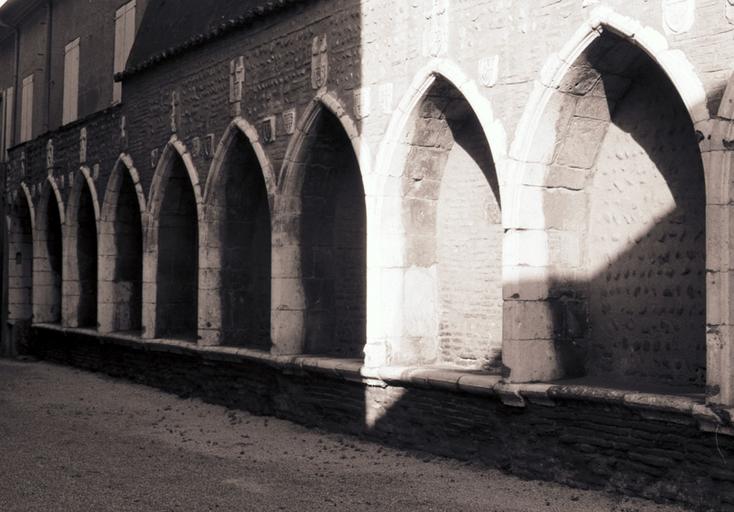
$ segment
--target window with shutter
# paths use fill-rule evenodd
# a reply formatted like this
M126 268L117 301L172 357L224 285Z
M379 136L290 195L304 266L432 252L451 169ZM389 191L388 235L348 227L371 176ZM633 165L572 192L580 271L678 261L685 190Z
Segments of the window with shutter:
M5 91L0 91L0 161L6 161L5 129L5 123L4 121L6 117L6 95Z
M32 74L24 78L22 82L21 101L21 113L20 142L26 142L32 138L33 104L34 75Z
M123 71L128 57L132 47L135 35L135 13L136 1L132 0L120 8L116 11L115 20L114 71L115 74ZM121 101L122 93L122 84L119 82L114 82L113 87L113 103L117 103Z
M64 68L63 99L63 105L62 124L66 124L74 121L78 118L79 75L79 53L80 49L79 44L80 40L78 38L66 45L65 49Z
M14 107L15 104L14 89L15 88L11 87L5 90L5 105L4 118L0 119L0 120L4 125L4 144L6 152L12 145L13 143L12 135L13 131Z

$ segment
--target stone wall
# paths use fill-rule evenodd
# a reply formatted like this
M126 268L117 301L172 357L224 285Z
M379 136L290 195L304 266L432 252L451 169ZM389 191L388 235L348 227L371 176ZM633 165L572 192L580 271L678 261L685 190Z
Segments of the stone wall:
M406 239L406 264L415 274L425 276L427 288L417 292L430 294L435 307L432 311L417 309L426 322L416 322L412 342L415 362L491 370L497 370L500 361L502 328L502 231L498 181L491 154L481 126L467 101L455 87L443 80L433 85L417 109L407 140L403 188L406 199L403 221Z

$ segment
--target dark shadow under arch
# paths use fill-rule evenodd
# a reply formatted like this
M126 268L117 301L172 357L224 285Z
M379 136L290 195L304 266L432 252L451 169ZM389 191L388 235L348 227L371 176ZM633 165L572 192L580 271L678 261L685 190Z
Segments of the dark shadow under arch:
M560 115L556 117L557 140L544 197L547 228L556 247L551 263L558 276L551 285L549 300L552 312L554 341L564 359L567 375L583 375L595 381L703 387L706 363L705 192L703 167L695 131L685 105L666 74L644 51L610 32L605 32L575 61L559 90Z
M197 328L198 302L197 298L198 264L198 219L196 199L189 175L182 159L177 154L171 158L171 167L168 173L159 212L157 240L158 246L156 300L156 337L165 337L195 340L197 336Z
M114 268L112 277L116 296L115 301L115 324L116 330L131 331L139 331L142 326L142 311L143 245L142 224L140 214L140 207L134 182L128 172L122 171L120 175L113 223L115 251Z
M10 222L10 227L8 243L8 318L12 321L30 321L33 315L32 302L33 270L33 231L31 212L24 191L20 189L9 210Z
M271 269L271 227L269 201L263 172L253 147L245 135L238 129L234 135L234 140L229 146L220 170L221 175L209 207L210 214L214 211L216 220L209 235L215 237L220 245L220 260L221 340L223 344L242 346L266 350L270 348Z
M359 165L350 140L335 115L323 108L310 128L301 152L303 179L300 193L302 213L300 224L301 265L306 305L305 318L305 353L326 354L341 357L362 358L366 336L366 219L365 196Z
M34 256L46 261L40 262L43 270L37 274L34 273L34 285L39 294L33 296L45 310L39 321L49 323L61 323L62 282L62 263L63 243L60 212L56 197L53 190L47 189L46 197L41 200L46 202L40 210L42 214L38 220L40 224L39 229L42 253Z
M77 267L79 283L78 322L78 327L97 327L97 280L98 276L97 263L97 225L94 205L91 192L85 180L80 193L76 218L78 225L76 233L76 245Z

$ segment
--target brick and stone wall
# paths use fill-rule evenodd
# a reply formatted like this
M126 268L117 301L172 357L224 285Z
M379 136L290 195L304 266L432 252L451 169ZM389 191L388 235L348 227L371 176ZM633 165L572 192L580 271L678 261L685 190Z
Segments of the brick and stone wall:
M251 346L282 353L307 351L367 359L368 364L419 363L508 372L514 381L585 375L702 385L705 379L704 346L705 196L699 139L712 129L701 125L703 115L722 98L722 74L705 74L706 81L687 83L672 71L663 41L687 50L687 38L670 34L668 13L619 5L619 12L564 4L540 8L494 5L492 23L477 5L436 4L419 16L417 7L405 6L388 15L374 2L363 5L345 0L312 2L271 15L267 30L254 27L233 31L125 79L124 105L77 124L86 131L76 140L74 127L14 150L16 174L22 168L32 194L41 187L48 167L67 211L64 239L75 238L77 206L68 196L76 164L74 150L91 175L99 214L122 198L133 208L132 195L106 186L118 155L124 153L141 210L143 265L141 284L115 276L116 258L131 259L118 251L115 237L100 228L99 273L102 283L97 306L105 330L141 326L146 337L179 335L205 343ZM655 204L629 176L646 166L668 186L677 210L665 220L657 209L634 218L628 210ZM78 275L85 242L79 239L67 249L66 325L73 325L84 306L73 298L86 279ZM674 237L685 237L684 257L646 289L618 282L617 273L633 280L677 244ZM634 83L669 83L656 96L659 107L626 120L625 104L643 101ZM685 142L690 163L679 197L663 157ZM542 63L538 52L522 60L530 28L570 56ZM647 143L618 134L651 123L658 138ZM517 41L497 45L504 53L485 55L500 33L516 33ZM185 304L187 324L169 328L166 318ZM130 316L140 295L141 320L108 323L109 316ZM173 297L169 274L184 280L187 298ZM193 255L185 272L167 260L187 251ZM243 165L252 169L247 193L237 191ZM671 120L656 115L669 110L681 129L675 137L665 131ZM423 41L402 38L409 29L426 29ZM609 176L611 159L620 160L620 179ZM699 83L710 98L691 105ZM627 200L613 204L605 188L611 187ZM639 244L640 229L649 229L650 249ZM635 304L616 304L609 297L626 297L629 291ZM712 55L692 51L703 67ZM337 185L331 177L344 175L353 183ZM676 300L693 300L684 313ZM94 324L94 312L88 312L83 323ZM709 39L716 42L721 34L711 29ZM210 168L219 177L209 186ZM652 233L666 230L665 242ZM645 155L633 157L635 143ZM48 161L50 139L54 163ZM601 227L613 223L617 233Z
M732 481L711 447L712 436L690 414L659 417L629 406L610 386L641 391L655 385L677 394L694 393L696 408L715 416L728 444L727 407L734 404L730 302L730 217L734 86L730 86L734 13L725 0L561 2L450 1L398 3L381 0L312 0L280 10L244 26L205 37L124 79L123 103L14 148L6 186L14 204L29 196L28 213L13 207L13 244L33 239L33 322L61 322L66 331L34 330L39 354L177 389L195 389L214 400L229 400L228 380L240 381L242 406L303 421L335 426L462 457L477 457L524 474L539 472L559 480L718 506L729 498L708 492ZM520 411L462 393L461 382L482 379L504 389L573 377L592 387L549 398ZM429 390L389 379L389 368L407 365L431 372L449 371L457 380ZM296 377L271 369L271 362L306 355L321 372ZM94 280L87 254L97 251L96 300L76 292ZM355 366L380 381L325 378ZM211 364L207 351L268 363ZM81 318L102 332L135 331L100 339L75 327ZM28 282L23 272L14 275L19 305ZM616 397L612 402L587 399L596 392ZM62 331L69 348L50 339ZM176 346L177 354L147 348ZM691 451L675 439L691 439Z
M702 385L705 381L705 194L702 166L692 127L683 107L660 75L656 73L631 86L615 108L598 156L588 197L589 205L587 264L596 271L589 290L591 347L588 359L591 373L612 374L620 378L639 378L671 383Z
M416 282L415 296L406 299L429 307L410 308L410 313L421 317L410 323L410 344L403 350L405 359L415 363L453 365L474 369L497 370L500 363L502 328L502 231L498 181L491 153L476 115L457 89L444 79L433 84L417 109L406 139L402 192L406 198L403 215L406 244L405 263Z

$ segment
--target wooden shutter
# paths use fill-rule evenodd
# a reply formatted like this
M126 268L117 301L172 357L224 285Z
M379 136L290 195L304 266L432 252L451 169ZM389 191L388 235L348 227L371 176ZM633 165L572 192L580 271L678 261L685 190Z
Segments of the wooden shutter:
M79 43L79 37L65 46L64 71L63 96L63 104L62 125L75 121L78 116L79 76L79 54L80 50Z
M0 91L0 161L6 161L6 141L5 132L6 104L6 91Z
M34 76L31 74L24 78L22 83L21 102L21 115L20 142L26 142L32 138L33 118L33 100Z
M15 103L14 92L14 88L10 87L5 92L5 117L0 122L4 122L4 144L6 151L12 146L13 142L12 134L13 130L14 109Z
M136 1L132 0L117 10L115 16L115 34L114 57L114 74L124 71L127 59L131 50L135 35L135 13ZM120 82L114 82L113 87L113 103L117 103L121 101L122 89Z

